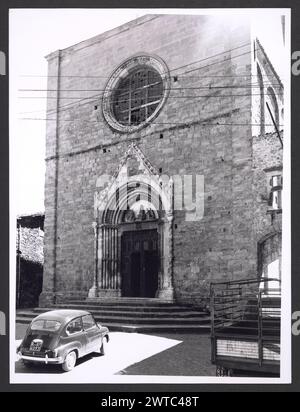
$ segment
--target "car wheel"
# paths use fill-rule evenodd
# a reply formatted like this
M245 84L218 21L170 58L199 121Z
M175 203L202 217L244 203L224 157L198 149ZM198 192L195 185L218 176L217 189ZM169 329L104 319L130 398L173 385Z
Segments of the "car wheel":
M62 365L63 370L67 372L67 371L71 371L75 366L76 364L77 356L75 352L76 351L69 352L65 359L64 363Z
M105 354L105 350L104 339L103 337L102 343L100 349L100 355L104 356Z

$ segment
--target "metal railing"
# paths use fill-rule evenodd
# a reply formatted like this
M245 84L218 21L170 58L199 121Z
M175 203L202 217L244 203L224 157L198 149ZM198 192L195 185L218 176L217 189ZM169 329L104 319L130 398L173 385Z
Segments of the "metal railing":
M212 283L210 289L211 329L212 351L212 361L215 363L217 356L223 356L256 359L261 367L263 361L275 361L279 360L280 354L280 327L281 305L281 289L279 279L256 278L256 279ZM279 287L272 287L277 284Z

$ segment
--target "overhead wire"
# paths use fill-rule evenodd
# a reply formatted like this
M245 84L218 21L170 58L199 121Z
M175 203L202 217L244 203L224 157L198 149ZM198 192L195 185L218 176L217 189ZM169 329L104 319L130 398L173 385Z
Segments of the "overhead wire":
M72 100L76 99L77 101L60 106L58 109L54 109L47 111L47 115L55 114L59 114L64 111L73 108L98 101L103 97L103 93L99 94L96 94L92 96L81 97L65 97L59 96L59 99L67 99ZM182 90L211 89L240 88L257 88L261 86L251 84L240 86L235 85L217 86L209 86L170 88L169 91L177 90L181 91ZM204 61L238 49L248 45L251 43L248 43L232 49L196 61L170 70L173 71L199 63L200 61ZM197 98L209 98L216 97L214 98L229 97L243 97L247 95L234 95L222 95L180 96L167 96L170 98L184 98L188 99ZM182 77L183 74L188 73L192 71L199 70L212 65L223 63L224 61L239 57L252 52L248 51L236 56L230 56L230 58L215 62L205 66L201 66L177 75L178 77ZM39 99L43 98L52 99L57 99L56 96L23 96L19 99ZM33 89L21 89L21 91L46 91L47 89L43 90ZM79 90L82 91L103 91L106 89L91 89L89 90ZM42 112L42 110L38 111L32 111L26 113L33 113ZM281 84L277 85L273 85L271 86L281 88ZM79 77L70 75L64 77ZM250 76L249 75L240 75L240 77ZM216 77L229 77L227 76L223 76L219 75ZM79 76L88 78L91 76ZM28 120L28 118L22 118L22 120ZM51 90L54 91L64 91L62 90ZM209 78L214 76L204 76ZM72 92L76 90L66 90ZM32 119L30 120L40 120L42 119ZM104 77L102 76L92 76L95 77ZM237 76L229 76L233 78ZM82 102L85 102L79 105L77 105ZM23 112L24 115L26 112Z

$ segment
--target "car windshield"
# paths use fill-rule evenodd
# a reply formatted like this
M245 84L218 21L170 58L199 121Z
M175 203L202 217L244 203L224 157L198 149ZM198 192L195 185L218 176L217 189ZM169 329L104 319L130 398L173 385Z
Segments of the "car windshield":
M57 321L53 320L49 320L41 319L33 322L31 326L31 330L40 330L45 331L54 332L58 331L61 325L61 323Z

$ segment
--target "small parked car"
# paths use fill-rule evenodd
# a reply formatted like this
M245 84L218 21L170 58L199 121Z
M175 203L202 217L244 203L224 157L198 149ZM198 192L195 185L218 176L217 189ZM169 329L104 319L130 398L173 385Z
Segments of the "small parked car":
M17 354L22 360L25 365L29 367L37 363L50 364L61 364L64 371L70 371L75 367L77 359L93 352L99 352L104 356L104 343L109 341L109 329L97 323L90 312L79 310L54 310L41 314L33 319L26 332L25 336L17 350Z

